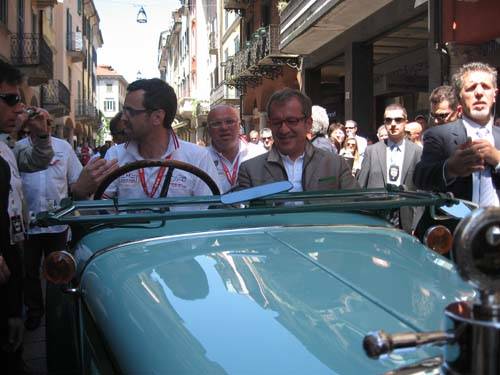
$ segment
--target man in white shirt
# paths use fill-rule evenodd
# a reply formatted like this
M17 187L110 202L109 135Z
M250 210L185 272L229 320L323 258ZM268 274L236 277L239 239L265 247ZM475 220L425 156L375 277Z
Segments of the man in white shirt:
M124 122L126 135L129 141L123 144L113 146L106 153L105 160L117 160L120 166L139 160L176 160L188 163L203 170L216 182L218 181L217 172L209 154L205 148L178 139L171 126L177 110L177 98L173 89L165 81L155 78L138 80L127 86L127 93L124 104L122 118ZM132 171L120 177L111 184L105 192L104 197L150 198L159 197L165 173L165 167L148 168ZM212 195L211 191L205 183L194 175L176 168L172 177L167 196L175 197L180 196L189 196Z
M415 166L420 159L422 148L409 140L405 139L405 127L408 118L406 109L399 104L392 104L386 107L384 114L384 122L388 137L386 141L381 141L367 147L358 179L359 183L362 188L376 188L385 187L388 183L396 186L403 185L411 190L415 190L415 186L413 180L413 174ZM400 210L399 221L398 225L406 231L410 233L414 230L421 216L422 210L411 207L405 207Z
M417 164L415 172L415 181L417 186L422 189L444 192L451 192L458 198L473 201L482 207L499 205L500 171L500 128L493 126L493 115L497 92L497 70L487 64L479 62L473 62L464 65L453 76L453 85L463 112L462 118L450 123L430 128L424 134L424 146L421 161Z
M82 170L82 166L76 154L69 143L63 140L49 136L52 147L54 151L54 156L48 167L44 170L30 173L21 173L24 191L31 219L35 218L37 214L43 211L52 210L58 207L62 199L68 197L70 188L78 179ZM25 325L29 331L37 328L44 313L44 307L40 279L40 266L42 255L46 256L54 251L64 250L68 237L68 226L53 226L45 228L35 226L31 222L27 232L28 236L25 242L24 264L26 273L24 282L25 302L27 309L27 317ZM17 142L21 146L30 146L35 140L31 136Z
M234 107L227 105L220 105L213 108L208 114L207 120L209 134L211 138L211 144L208 148L210 154L218 173L218 181L222 194L236 186L237 178L240 164L245 161L266 152L266 150L256 144L246 142L240 138L239 133L240 122L238 112Z

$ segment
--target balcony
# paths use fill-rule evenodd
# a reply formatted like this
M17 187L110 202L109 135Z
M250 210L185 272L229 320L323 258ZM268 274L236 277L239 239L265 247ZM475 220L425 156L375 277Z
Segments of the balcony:
M247 86L254 87L261 84L263 78L271 79L275 79L283 73L283 67L287 65L293 68L297 68L298 64L298 55L282 54L279 49L279 25L271 25L259 29L252 35L251 40L247 41L244 48L226 61L224 68L225 76L225 82L228 86L232 86L245 91Z
M209 33L209 53L212 54L217 54L218 49L216 33L212 31L212 32Z
M57 80L49 80L48 83L41 86L41 101L42 107L49 111L53 115L56 117L61 117L69 114L70 110L70 92L68 88L61 81Z
M239 105L239 97L235 91L235 90L228 87L223 83L214 88L211 92L210 99L210 106L213 107L220 104L227 104L235 106Z
M37 9L41 10L47 7L52 7L56 5L57 5L58 1L56 0L32 0L32 6Z
M23 74L28 77L28 84L34 86L46 83L53 77L53 55L52 51L41 35L31 33L29 34L12 34L10 39L11 45L11 60L12 64L20 68Z
M224 9L230 11L234 11L239 14L242 15L247 8L250 2L250 0L224 0Z
M82 32L70 32L72 33L67 33L66 38L66 43L67 55L71 58L71 62L80 62L84 60L85 56L85 52L82 35Z
M93 122L98 123L98 113L96 108L90 101L86 100L75 100L74 110L75 116L75 120L83 122Z

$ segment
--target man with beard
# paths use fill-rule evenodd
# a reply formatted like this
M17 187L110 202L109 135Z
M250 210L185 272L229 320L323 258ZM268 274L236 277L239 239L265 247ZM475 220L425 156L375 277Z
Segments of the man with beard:
M474 62L463 65L453 76L453 86L463 111L462 118L448 124L437 126L430 129L424 134L424 146L421 161L417 164L415 172L415 184L421 189L451 192L457 197L475 202L481 207L499 205L498 189L500 185L500 128L493 126L493 111L496 99L497 89L497 70L486 64L479 62Z
M270 98L267 105L268 122L271 128L274 142L270 151L245 162L241 164L238 179L239 188L256 186L272 182L287 180L293 184L292 191L304 191L334 189L350 189L357 188L358 184L351 174L351 170L343 158L330 152L314 147L308 140L307 136L312 126L312 104L310 98L297 90L286 88L274 93Z
M213 108L208 114L207 120L208 126L208 131L211 138L211 145L208 149L214 163L217 169L219 178L218 182L222 194L236 186L238 172L240 164L246 160L266 152L264 148L250 142L246 142L239 138L239 134L240 122L237 110L229 105L220 105Z

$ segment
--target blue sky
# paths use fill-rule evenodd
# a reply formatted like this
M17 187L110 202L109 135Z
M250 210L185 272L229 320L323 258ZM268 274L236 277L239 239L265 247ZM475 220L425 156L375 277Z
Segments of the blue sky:
M168 29L171 19L171 12L181 6L179 0L143 0L139 2L123 0L94 0L100 19L100 26L104 41L103 47L98 50L98 64L111 65L118 73L122 74L129 83L136 79L137 71L141 71L143 78L159 77L158 64L158 41L161 32ZM141 4L146 11L148 22L144 24L137 24L136 20Z

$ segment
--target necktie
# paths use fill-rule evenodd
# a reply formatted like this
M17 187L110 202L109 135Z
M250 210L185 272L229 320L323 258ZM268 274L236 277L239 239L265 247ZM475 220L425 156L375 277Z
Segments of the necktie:
M479 198L478 205L481 207L485 207L494 205L496 200L496 191L493 185L491 174L491 168L487 165L484 171L479 172L480 179L479 188ZM480 128L477 132L478 137L482 139L487 138L489 130L485 128Z

